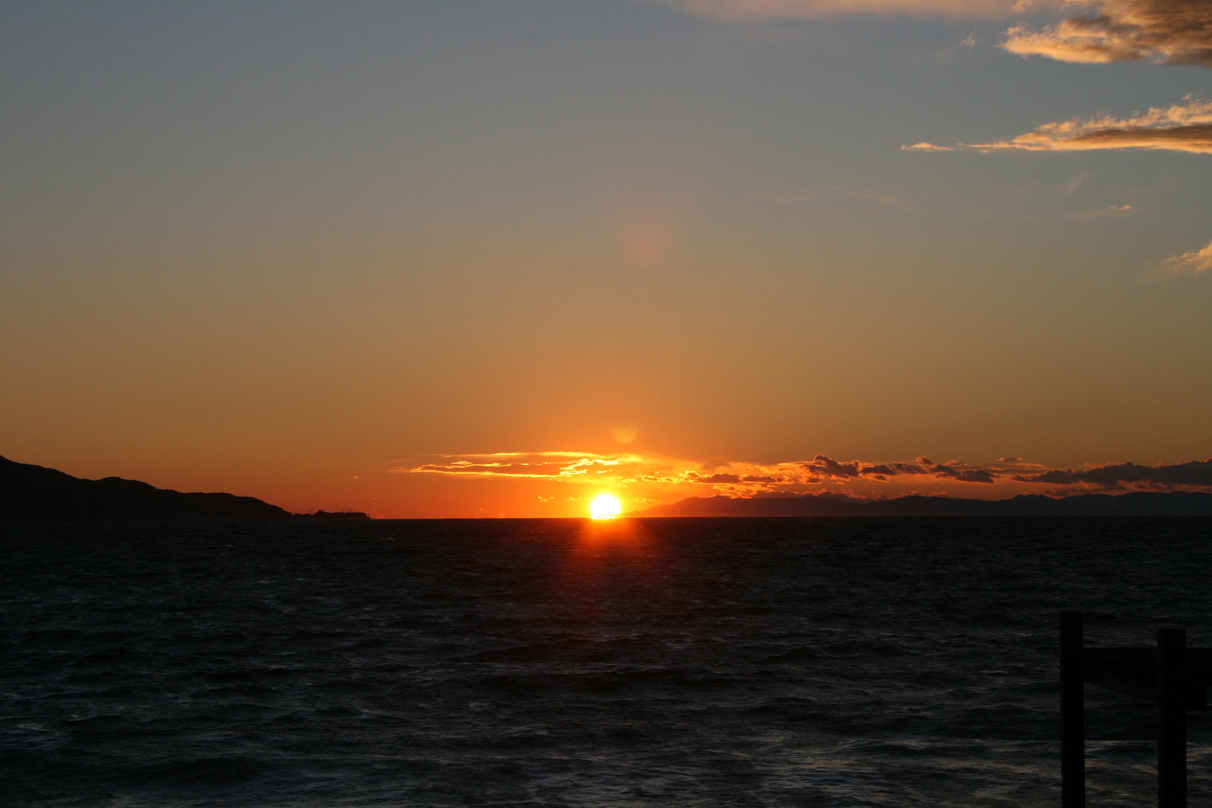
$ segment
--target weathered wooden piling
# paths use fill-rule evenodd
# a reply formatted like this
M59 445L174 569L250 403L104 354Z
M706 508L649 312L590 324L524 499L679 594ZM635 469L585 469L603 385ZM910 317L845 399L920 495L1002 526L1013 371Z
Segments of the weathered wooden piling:
M1062 808L1085 808L1084 747L1084 668L1082 659L1083 637L1083 617L1081 612L1065 611L1060 614L1061 736Z
M1186 664L1186 631L1175 629L1158 629L1157 634L1158 769L1158 804L1160 808L1185 808L1187 804L1186 773L1186 706L1185 702Z

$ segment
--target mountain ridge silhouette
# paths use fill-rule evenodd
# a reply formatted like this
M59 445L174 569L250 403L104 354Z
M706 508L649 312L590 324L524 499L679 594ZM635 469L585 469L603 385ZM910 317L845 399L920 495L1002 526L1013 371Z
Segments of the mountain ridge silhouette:
M985 500L913 495L893 499L865 500L842 496L806 494L800 496L739 498L723 496L686 498L676 503L656 506L627 515L647 517L662 516L763 516L1152 516L1180 515L1195 516L1212 516L1212 493L1179 491L1171 492L1136 491L1117 495L1101 494L1085 494L1056 498L1038 494L1022 495L1000 500Z

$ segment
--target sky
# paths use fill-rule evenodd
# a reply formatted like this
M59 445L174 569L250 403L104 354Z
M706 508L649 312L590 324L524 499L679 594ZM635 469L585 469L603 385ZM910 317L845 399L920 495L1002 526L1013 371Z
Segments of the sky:
M120 476L167 488L252 495L294 511L357 509L379 517L582 516L594 495L613 492L628 512L690 496L829 493L882 498L914 493L986 498L1212 488L1212 7L1203 0L493 0L386 2L4 2L0 19L0 456L89 478Z

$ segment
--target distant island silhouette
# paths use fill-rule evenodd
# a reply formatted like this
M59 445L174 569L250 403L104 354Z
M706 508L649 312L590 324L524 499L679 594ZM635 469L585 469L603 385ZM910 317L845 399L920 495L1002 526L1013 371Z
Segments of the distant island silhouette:
M0 521L86 521L207 519L241 520L330 519L369 519L365 513L317 511L314 515L294 514L256 498L225 493L188 493L156 488L146 483L114 477L97 480L81 479L56 470L35 465L19 463L0 457Z
M1199 492L1150 492L1139 491L1117 495L1088 494L1057 498L1040 495L1022 495L1000 500L984 500L914 495L884 500L865 500L843 496L806 494L800 496L739 498L723 496L686 498L674 504L654 506L628 515L646 517L731 517L810 516L833 517L968 516L1156 516L1178 515L1212 516L1212 494Z

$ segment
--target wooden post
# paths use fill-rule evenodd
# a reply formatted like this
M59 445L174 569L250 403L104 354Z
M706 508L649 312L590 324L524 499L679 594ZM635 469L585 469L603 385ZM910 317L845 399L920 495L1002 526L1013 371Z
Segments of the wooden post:
M1186 642L1185 631L1178 629L1158 629L1157 634L1157 682L1159 729L1158 736L1158 808L1187 808L1186 780L1186 718L1185 714L1186 664Z
M1061 808L1085 808L1084 749L1084 675L1082 656L1083 638L1083 616L1081 612L1063 611L1060 615L1061 737Z

